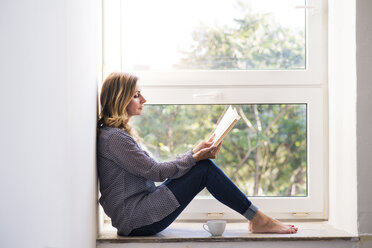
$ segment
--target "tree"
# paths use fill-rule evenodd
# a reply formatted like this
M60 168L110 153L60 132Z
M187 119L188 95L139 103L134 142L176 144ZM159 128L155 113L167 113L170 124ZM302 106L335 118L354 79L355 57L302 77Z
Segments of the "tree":
M262 104L260 105L235 105L242 118L231 131L225 139L220 154L215 161L245 194L252 195L272 195L277 196L306 195L306 105L298 104L293 105L275 104ZM160 160L166 160L181 154L192 148L197 142L208 137L215 127L217 120L227 106L223 105L152 105L146 107L144 115L134 119L133 125L139 127L139 134L142 138L142 145L155 157Z
M220 26L212 27L201 24L192 34L194 42L189 51L184 51L184 57L174 68L193 69L239 69L243 70L258 69L293 69L304 68L305 64L305 38L303 32L290 29L284 28L279 24L274 22L272 17L268 14L255 14L246 3L238 1L236 6L241 12L241 17L234 19L234 26Z

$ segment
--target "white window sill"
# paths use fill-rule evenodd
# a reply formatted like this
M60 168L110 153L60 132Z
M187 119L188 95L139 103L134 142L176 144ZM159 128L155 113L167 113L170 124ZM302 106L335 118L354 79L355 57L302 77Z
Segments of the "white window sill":
M202 228L202 223L185 223L178 222L174 223L164 231L154 236L146 237L124 237L116 235L116 229L109 224L105 224L102 229L101 233L97 239L97 243L147 243L202 242L233 242L256 241L300 241L339 240L358 241L359 237L350 234L344 231L334 228L326 222L290 222L296 225L299 229L297 234L253 234L248 231L248 226L247 222L243 223L227 223L225 232L219 237L213 237Z

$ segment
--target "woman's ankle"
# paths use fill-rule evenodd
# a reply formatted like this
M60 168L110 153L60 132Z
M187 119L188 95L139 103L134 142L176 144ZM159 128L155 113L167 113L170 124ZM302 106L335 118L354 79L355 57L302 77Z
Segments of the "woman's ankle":
M267 224L270 220L270 218L261 211L259 210L258 209L255 215L250 221L251 224L254 225L259 225L261 226Z

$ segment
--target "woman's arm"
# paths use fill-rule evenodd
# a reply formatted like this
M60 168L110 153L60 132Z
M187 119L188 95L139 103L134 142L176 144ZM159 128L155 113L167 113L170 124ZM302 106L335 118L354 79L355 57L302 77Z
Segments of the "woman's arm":
M168 178L176 178L180 177L188 172L196 162L191 151L186 155L172 161L164 162L158 162L147 155L144 150L141 149L131 136L125 133L119 132L114 132L109 139L106 148L106 150L116 163L130 173L154 181L163 181Z

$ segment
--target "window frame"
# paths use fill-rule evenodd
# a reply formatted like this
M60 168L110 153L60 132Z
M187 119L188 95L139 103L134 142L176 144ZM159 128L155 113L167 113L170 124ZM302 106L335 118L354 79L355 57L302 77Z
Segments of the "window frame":
M212 70L195 70L161 71L159 70L149 71L127 70L123 67L122 58L125 57L121 42L125 35L120 14L124 12L124 7L120 0L103 0L103 75L106 76L112 71L124 71L136 75L141 78L143 86L168 86L203 85L207 86L240 85L289 85L293 86L298 85L322 85L327 81L327 77L326 20L327 0L307 0L306 6L296 6L307 8L305 37L306 41L306 69L299 70Z
M167 87L141 86L142 93L147 100L147 104L307 104L307 196L303 197L249 197L259 208L277 218L283 218L288 219L301 217L307 219L324 219L324 162L323 155L324 151L323 146L324 133L323 102L323 93L321 88L295 88L291 87L281 88L270 88L241 86L233 87L209 87L208 89L204 87ZM224 218L231 219L242 219L241 215L235 213L231 210L214 199L206 199L201 198L193 200L190 204L183 212L178 219L204 219L212 215L214 219L218 215ZM207 211L205 206L208 206Z
M327 198L328 180L325 176L328 168L326 147L328 115L326 111L327 107L327 24L326 20L327 12L327 0L307 0L307 7L306 46L306 70L254 70L250 71L234 70L216 70L212 71L204 70L178 71L126 71L139 77L142 90L149 104L238 104L299 103L307 103L308 161L308 197L249 197L261 209L275 218L284 219L328 219ZM123 7L120 0L102 0L102 81L111 71L123 71L121 41L123 34L120 15ZM242 220L242 217L213 199L195 199L185 210L178 219L183 220L217 218ZM233 95L244 93L246 98L238 101ZM204 207L208 205L208 210Z

